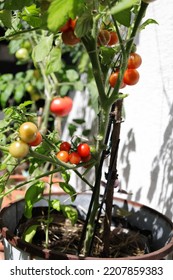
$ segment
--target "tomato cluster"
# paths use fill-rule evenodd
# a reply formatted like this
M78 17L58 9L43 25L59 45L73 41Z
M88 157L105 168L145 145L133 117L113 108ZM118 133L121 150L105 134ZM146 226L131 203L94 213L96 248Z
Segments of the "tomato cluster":
M74 20L70 18L66 23L65 25L60 28L60 30L62 33L62 40L64 44L72 46L75 45L80 42L80 39L76 36L74 31L76 24L77 19L74 19Z
M68 162L72 164L76 164L76 165L80 163L81 162L88 162L91 158L90 146L86 143L82 143L78 144L76 148L74 149L69 142L62 142L60 145L60 150L56 155L59 160L66 163Z
M99 32L97 40L98 45L101 46L111 46L115 45L118 41L118 36L116 32L114 31L110 31L106 29L101 29Z
M18 158L22 158L26 156L29 152L29 147L32 146L38 146L42 141L42 136L37 127L33 122L24 122L19 128L19 140L17 140L11 143L11 144L9 147L9 152L13 157Z
M126 85L130 85L129 86L137 84L137 81L138 83L140 77L139 73L136 69L141 65L142 61L142 59L140 55L134 52L135 53L131 53L128 59L127 68L124 73L122 84L121 83L120 88L122 88L126 86ZM117 70L111 74L109 78L109 83L111 87L115 87L116 84L118 79L119 71L120 70Z
M66 96L64 97L57 97L53 98L53 100L51 102L50 106L50 110L54 115L62 117L67 116L71 110L73 105L73 101L70 97Z

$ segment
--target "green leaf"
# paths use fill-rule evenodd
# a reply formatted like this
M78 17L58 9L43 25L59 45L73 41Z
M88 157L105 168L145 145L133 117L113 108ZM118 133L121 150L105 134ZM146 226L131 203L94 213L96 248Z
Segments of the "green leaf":
M88 13L84 13L81 17L78 18L77 23L75 29L75 34L76 34L78 38L80 38L87 34L87 33L91 32L93 25L93 18L91 14L92 13L87 12Z
M45 56L46 58L49 54L52 48L53 40L53 35L48 36L50 37L45 37L41 39L39 43L35 46L32 53L32 57L34 61L35 62L37 63L45 60Z
M4 7L5 9L16 10L20 10L24 7L32 4L33 2L33 0L5 0L5 4Z
M53 0L50 5L48 11L48 27L51 31L55 32L68 21L69 17L70 18L74 19L80 13L81 13L84 3L84 0Z
M131 21L131 9L126 9L119 13L116 13L115 17L118 22L123 25L127 27L130 27Z
M72 69L70 69L66 71L66 76L69 81L72 82L76 81L79 77L79 76L78 72Z
M148 19L144 22L143 23L140 27L139 29L140 31L144 29L145 29L146 26L150 24L158 24L158 22L153 19Z
M0 12L0 21L2 21L3 25L8 28L11 28L12 24L11 23L11 12L7 10L3 10L1 11Z
M61 210L61 205L59 200L55 199L51 201L51 207L56 210L59 211Z
M8 100L13 92L14 88L14 83L9 83L3 92L1 92L1 97L0 95L1 101L2 108L3 107L5 107Z
M35 224L37 225L33 225L26 229L23 234L22 237L22 239L26 241L27 242L31 243L34 236L35 236L37 229L39 225L40 224Z
M35 28L39 27L44 25L44 19L45 21L44 15L41 15L41 13L40 8L36 8L38 7L34 4L28 7L25 7L25 8L22 13L22 19L28 23L30 25Z
M73 123L74 122L78 124L84 124L85 122L85 120L83 119L73 119Z
M61 60L61 49L56 47L56 48L54 47L50 52L48 61L46 65L46 74L49 74L54 72L58 72L61 68L62 65Z
M74 201L76 197L77 194L74 188L69 184L65 182L61 182L59 183L61 188L63 189L65 193L69 194L71 198L71 201Z
M116 3L111 9L110 13L115 15L128 9L131 9L134 5L139 4L140 1L138 0L121 0L117 2L116 0Z
M66 217L70 220L73 225L77 222L78 217L78 213L76 209L73 207L69 205L61 205L61 209L65 217Z
M14 99L18 104L20 102L25 93L25 88L24 84L21 83L17 85L15 89L14 98Z
M32 210L35 203L41 199L42 199L42 197L45 185L44 182L38 181L37 182L30 186L28 190L26 191L25 198L25 207L24 214L26 218L31 218L32 216Z

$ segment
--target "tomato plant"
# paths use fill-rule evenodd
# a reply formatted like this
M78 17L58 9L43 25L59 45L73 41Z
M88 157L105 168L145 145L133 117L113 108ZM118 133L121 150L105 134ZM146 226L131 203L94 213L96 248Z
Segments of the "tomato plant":
M76 36L73 29L71 28L67 29L66 31L62 32L62 40L65 45L67 45L71 46L75 45L80 42L80 39L76 37Z
M78 154L82 157L86 157L89 156L90 152L90 148L88 144L86 143L81 143L77 146L77 150Z
M98 45L103 46L108 45L109 42L111 38L110 32L108 30L104 29L103 29L99 31L97 42L98 42Z
M56 156L60 161L67 163L69 160L69 153L66 151L59 151Z
M81 156L77 153L79 152L71 152L69 155L69 162L72 164L79 164L81 160Z
M18 158L22 158L26 156L29 152L29 148L28 144L21 140L17 140L19 141L15 141L10 144L9 148L9 152L13 157Z
M140 55L136 53L131 53L128 60L128 68L130 69L134 69L138 68L141 64L142 63L142 59Z
M26 122L22 124L19 128L19 133L20 139L27 143L31 143L32 142L36 139L38 130L37 126L32 122Z
M63 117L68 115L72 108L73 104L73 102L71 98L67 96L63 97L55 97L52 101L50 105L50 111L54 114L58 116L59 116Z
M110 31L109 35L110 33L110 39L108 43L108 47L109 46L115 45L118 41L118 36L116 32L114 31Z
M70 143L65 141L66 142L62 142L60 145L60 151L68 151L69 152L71 148L71 144Z
M38 146L42 141L42 136L40 132L38 131L36 135L36 136L35 140L29 143L30 146Z
M123 81L125 84L130 85L134 85L138 82L140 77L139 72L135 69L127 69L124 74Z

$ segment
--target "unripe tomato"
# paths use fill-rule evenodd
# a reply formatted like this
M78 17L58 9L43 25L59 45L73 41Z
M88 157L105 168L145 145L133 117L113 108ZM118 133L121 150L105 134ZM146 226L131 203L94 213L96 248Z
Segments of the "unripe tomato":
M109 45L108 44L109 42L111 37L110 34L111 33L107 30L103 30L105 29L101 30L100 29L98 36L98 40L97 38L98 45L103 46Z
M38 146L42 141L42 136L40 132L38 131L36 135L36 139L28 144L31 146Z
M139 76L140 78L139 72L135 69L127 69L124 74L123 81L125 84L130 85L135 85L139 80Z
M25 48L20 48L20 49L16 51L15 55L17 59L23 61L28 60L29 56L28 50Z
M83 157L87 157L90 153L90 148L88 144L86 143L80 143L77 147L77 151L80 156Z
M11 144L9 147L9 152L13 157L18 158L22 158L26 156L29 152L29 148L28 144L22 141L23 140L19 140L17 141L16 141L12 143Z
M69 29L63 32L62 35L62 40L64 44L71 46L75 45L80 42L80 39L76 37L75 33L74 35L74 30L71 28L69 28Z
M37 126L32 122L26 122L22 124L19 128L19 135L21 140L22 140L26 143L30 143L34 141L36 139L38 130Z
M142 59L140 55L136 53L131 53L128 60L128 68L130 69L134 69L138 68L141 64L142 63Z
M71 144L70 143L65 141L66 142L62 142L60 145L60 151L68 151L69 152L71 148Z
M118 41L118 36L116 32L114 31L110 31L110 39L108 43L108 47L109 46L115 45Z
M50 105L50 111L54 114L58 116L59 116L63 117L68 115L71 110L73 105L73 101L70 97L66 96L67 97L57 97L53 99Z
M69 153L66 151L61 151L57 153L56 157L61 161L67 163L69 160Z
M71 152L69 155L69 162L72 164L79 164L81 160L81 156L77 153L79 152Z

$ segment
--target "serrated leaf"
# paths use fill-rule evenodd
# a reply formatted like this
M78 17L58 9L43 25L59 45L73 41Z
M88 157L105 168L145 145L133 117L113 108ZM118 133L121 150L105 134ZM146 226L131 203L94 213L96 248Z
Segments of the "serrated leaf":
M37 182L30 186L28 190L26 191L25 198L25 208L24 213L25 217L30 218L32 217L32 211L34 204L42 198L43 193L45 185L44 182L40 181L37 181Z
M71 199L71 201L74 201L76 197L77 194L74 188L69 184L65 182L61 182L59 183L61 188L62 188L64 192L70 195Z
M65 217L66 217L70 220L73 225L77 222L78 217L78 213L76 209L73 207L69 205L61 205L61 209Z
M50 37L45 37L41 39L39 43L33 48L32 57L34 61L35 62L37 63L45 60L45 59L49 54L52 48L53 39L53 35L48 36Z
M73 18L74 19L79 14L77 13L81 13L82 8L84 4L84 1L82 0L53 0L50 5L48 11L48 27L51 31L56 32L62 26L66 23L69 18Z
M62 66L61 57L61 49L56 47L56 48L54 47L50 52L48 61L46 65L46 74L48 74L59 71L60 70Z
M22 234L22 239L29 243L31 243L33 238L35 235L37 231L37 229L39 225L40 224L35 224L37 225L32 225L24 231L23 236Z

